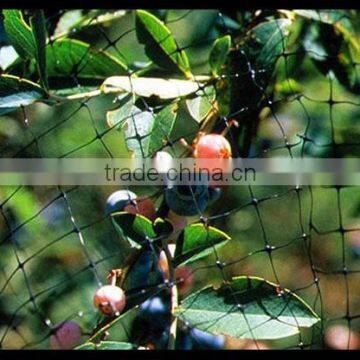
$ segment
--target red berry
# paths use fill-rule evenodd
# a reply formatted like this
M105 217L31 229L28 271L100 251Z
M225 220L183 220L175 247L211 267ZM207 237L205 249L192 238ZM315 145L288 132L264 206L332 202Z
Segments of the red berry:
M82 337L82 332L80 326L76 322L70 321L65 321L55 327L56 329L54 334L50 338L50 345L52 349L57 350L65 350L72 349L81 343Z
M346 326L342 325L332 325L326 329L325 334L325 341L328 346L333 349L340 350L355 350L360 348L360 336L355 332L350 329Z
M120 287L113 285L106 285L98 289L94 296L94 304L104 315L111 316L115 315L117 313L121 313L125 306L126 302L124 291Z
M219 134L206 134L208 135L203 135L199 137L196 141L194 145L194 150L193 154L195 158L229 158L232 156L231 147L229 143L225 137Z
M136 204L129 204L124 207L124 211L125 211L131 214L138 214L143 216L147 218L152 221L154 221L157 217L156 210L153 203L151 199L147 198L142 198L140 197L135 200Z

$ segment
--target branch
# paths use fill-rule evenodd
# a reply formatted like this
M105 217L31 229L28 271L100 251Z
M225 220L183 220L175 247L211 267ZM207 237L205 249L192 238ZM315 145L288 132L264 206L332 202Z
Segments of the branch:
M175 310L178 306L178 292L176 282L175 273L175 269L172 262L173 259L168 247L167 244L163 244L163 248L167 259L169 270L169 280L172 285L171 288L171 309L172 319L169 332L169 336L168 349L171 350L175 350L176 339L177 333L177 318L174 314Z

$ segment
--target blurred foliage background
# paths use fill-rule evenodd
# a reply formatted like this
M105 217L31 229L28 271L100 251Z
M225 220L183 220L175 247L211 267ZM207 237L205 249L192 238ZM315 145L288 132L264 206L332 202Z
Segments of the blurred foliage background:
M313 187L294 188L267 186L249 188L240 186L225 188L221 198L205 212L213 225L229 234L233 239L220 251L219 256L227 265L222 271L227 277L244 274L263 277L294 291L305 299L322 317L322 325L304 335L266 344L270 347L336 347L331 341L323 342L326 329L337 323L351 328L352 337L360 338L360 191L358 187L335 188ZM119 267L129 250L104 213L106 198L117 188L111 187L24 187L0 187L0 343L3 348L48 348L49 326L67 319L76 319L89 334L99 318L92 304L92 296L99 282L105 282L108 269ZM331 47L340 34L325 23L310 17L271 11L238 11L220 12L216 10L155 10L154 14L165 22L182 49L186 49L193 73L197 75L209 74L208 57L215 39L224 34L241 39L245 31L270 16L292 18L286 49L279 57L268 90L273 106L262 106L257 115L258 127L248 152L251 157L290 156L289 148L294 156L327 157L357 157L360 153L359 59L354 52L350 62L351 72L340 60L348 60L347 50L337 49L336 59L326 64L318 54L336 51ZM113 95L103 95L83 101L75 101L55 106L39 103L0 116L1 157L118 157L127 155L127 149L120 132L116 128L108 129L106 113L118 107ZM116 11L62 10L45 12L48 34L54 38L74 38L89 43L93 49L104 49L136 70L143 69L147 76L178 76L155 67L147 68L149 60L136 36L133 11ZM0 31L0 63L2 71L37 81L29 62L6 65L13 53L2 25ZM213 282L220 283L223 279L213 255L192 265L196 289ZM193 140L199 124L184 110L175 125L173 139L183 136ZM81 79L69 76L67 87L94 89L104 79ZM352 23L354 41L359 43L360 20L358 11L350 11L341 17ZM151 195L158 206L161 200L156 187L136 188L135 193ZM51 80L53 88L61 88L65 82L60 78ZM121 338L122 329L110 333L111 338ZM265 245L276 246L272 252L265 251ZM255 208L252 198L259 199L259 204ZM197 222L200 218L195 216L189 222ZM302 236L303 232L309 235L305 241ZM245 105L237 103L239 110Z

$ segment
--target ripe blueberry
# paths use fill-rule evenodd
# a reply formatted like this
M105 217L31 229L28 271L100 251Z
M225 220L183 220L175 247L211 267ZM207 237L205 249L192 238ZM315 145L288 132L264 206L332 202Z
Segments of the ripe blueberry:
M170 307L169 302L158 296L154 297L151 297L140 305L140 313L135 319L133 324L132 333L133 339L142 344L147 344L150 342L154 344L154 342L159 342L163 337L164 332L168 330L171 318Z
M52 349L57 350L63 350L72 349L81 343L82 337L82 332L80 326L76 322L70 321L66 321L62 323L55 326L55 333L50 336L50 345Z
M105 285L97 290L94 296L94 304L104 315L111 316L115 315L117 313L121 313L125 306L126 302L125 294L121 288L114 285Z
M183 216L192 216L196 215L205 210L208 203L209 198L209 194L208 189L205 185L198 185L194 186L168 186L165 191L165 200L167 204L172 211L178 215Z

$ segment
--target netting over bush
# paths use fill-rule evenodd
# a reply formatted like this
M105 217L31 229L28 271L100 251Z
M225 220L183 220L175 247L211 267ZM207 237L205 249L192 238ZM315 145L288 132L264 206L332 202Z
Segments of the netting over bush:
M220 133L226 128L234 157L356 157L360 155L360 98L359 13L354 11L272 10L221 12L217 10L159 10L155 11L95 10L27 11L3 10L0 31L0 115L1 156L5 158L150 157L162 149L176 158L189 155L181 139L191 144L199 131ZM198 235L213 239L206 246L207 254L187 263L191 289L179 294L178 325L230 336L226 341L226 348L360 348L360 188L340 186L228 186L223 188L219 199L194 216L187 217L188 233L200 226ZM139 288L130 278L123 282L128 297L128 309L114 320L101 316L93 305L93 294L100 285L107 283L108 270L125 267L136 252L119 233L105 210L107 197L118 188L111 186L1 186L0 191L0 342L1 348L50 348L49 340L55 325L70 319L81 325L84 342L102 340L132 343L136 346L166 347L150 328L148 337L135 337L133 324L139 312L138 305L169 290L169 281L156 279ZM159 217L166 218L163 187L150 186L130 188L138 195L150 198L159 210ZM157 259L164 233L151 238L146 232L147 250ZM171 236L188 239L181 230ZM158 83L153 78L173 80ZM229 125L235 119L239 127Z

